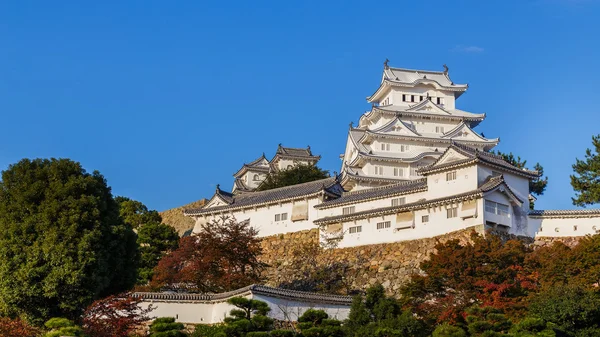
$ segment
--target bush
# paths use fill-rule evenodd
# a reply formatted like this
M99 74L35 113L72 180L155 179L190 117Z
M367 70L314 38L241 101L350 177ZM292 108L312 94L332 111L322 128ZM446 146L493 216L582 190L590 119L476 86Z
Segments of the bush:
M184 326L182 323L176 323L175 318L171 317L165 317L161 318L156 318L150 326L150 337L184 337L188 335L183 332Z
M200 324L201 325L196 325L194 332L192 333L191 337L219 337L224 336L223 324L212 325L208 325Z
M466 337L467 335L465 331L462 328L450 325L446 323L443 324L438 326L434 331L432 335L432 337Z
M294 337L295 335L295 333L293 331L289 330L274 330L270 332L270 336L273 337Z

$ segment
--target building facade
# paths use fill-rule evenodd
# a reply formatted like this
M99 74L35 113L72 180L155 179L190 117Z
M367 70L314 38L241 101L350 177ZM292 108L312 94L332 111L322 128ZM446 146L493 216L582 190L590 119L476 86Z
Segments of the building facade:
M225 192L218 187L210 201L202 208L184 212L196 221L195 232L199 231L203 225L224 216L232 216L238 221L247 221L258 230L260 237L316 228L320 228L322 240L333 241L339 247L347 247L428 238L475 226L482 226L518 235L558 237L594 234L600 227L600 210L530 210L529 181L538 177L537 172L515 167L490 151L499 142L499 138L486 138L472 129L485 119L485 114L467 112L456 108L456 100L468 89L468 85L456 84L450 79L447 66L441 72L392 68L385 62L379 89L366 99L373 104L372 109L360 117L357 127L350 125L340 174L323 180L264 191L254 191L269 171L286 169L297 164L315 164L319 158L306 149L285 148L280 145L274 158L269 161L263 156L236 172L233 192Z

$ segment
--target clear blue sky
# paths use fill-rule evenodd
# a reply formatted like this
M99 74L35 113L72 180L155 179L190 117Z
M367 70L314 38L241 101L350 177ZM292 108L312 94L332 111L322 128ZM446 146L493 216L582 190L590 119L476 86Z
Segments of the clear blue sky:
M537 208L571 208L572 189L568 181L572 163L591 145L591 135L599 133L600 3L593 0L478 1L270 1L6 1L0 1L0 169L25 157L67 157L82 162L87 171L98 170L105 175L115 194L132 197L159 211L211 196L217 183L229 188L240 165L256 158L263 152L272 157L278 143L294 147L311 146L314 152L322 155L321 167L338 172L350 121L355 121L370 107L364 98L377 89L385 57L392 66L440 70L445 62L455 83L469 83L471 89L456 102L464 110L487 113L488 118L476 129L489 137L501 137L500 151L512 151L533 163L540 161L551 181L545 195L538 200Z

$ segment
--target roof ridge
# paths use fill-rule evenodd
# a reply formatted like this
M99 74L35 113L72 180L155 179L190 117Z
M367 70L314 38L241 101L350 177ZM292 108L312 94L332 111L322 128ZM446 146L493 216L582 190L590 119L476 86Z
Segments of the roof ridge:
M333 182L335 182L335 177L328 177L326 178L320 179L302 183L291 185L275 188L262 191L254 191L253 193L239 196L236 198L242 198L246 196L254 196L262 194L265 194L269 192L279 191L289 189L296 187L305 186L311 184L315 184L319 182L324 183L326 180L333 179ZM330 184L330 185L325 187L328 188L330 187L334 184Z
M353 195L362 194L367 193L373 191L389 189L400 186L404 186L413 184L416 185L419 183L426 182L426 178L420 178L420 179L404 181L400 181L400 182L377 187L374 187L366 189L354 191L343 192L342 196Z

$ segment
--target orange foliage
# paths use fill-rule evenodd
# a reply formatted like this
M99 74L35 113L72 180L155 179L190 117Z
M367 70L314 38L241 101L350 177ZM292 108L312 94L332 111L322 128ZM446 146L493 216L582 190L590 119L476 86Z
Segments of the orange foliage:
M31 326L22 320L18 319L12 319L4 317L0 317L0 337L36 337L41 336L41 331L37 328Z

